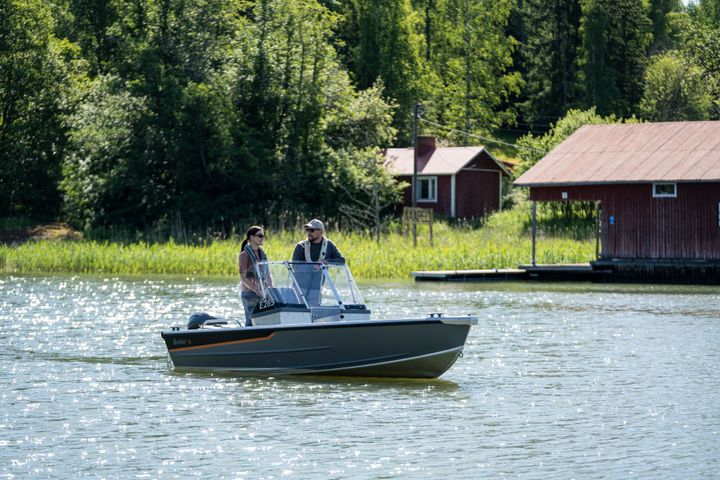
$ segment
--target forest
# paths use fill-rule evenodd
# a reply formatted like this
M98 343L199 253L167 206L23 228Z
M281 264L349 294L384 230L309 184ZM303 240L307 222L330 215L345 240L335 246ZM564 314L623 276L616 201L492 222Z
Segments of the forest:
M0 217L61 220L84 232L162 230L176 224L227 231L235 224L293 225L306 216L321 217L343 224L341 206L379 198L389 215L401 189L382 165L381 148L413 144L413 107L422 104L420 133L436 135L446 145L480 144L521 161L521 171L584 122L713 120L720 119L720 0L700 0L684 4L678 0L0 0Z

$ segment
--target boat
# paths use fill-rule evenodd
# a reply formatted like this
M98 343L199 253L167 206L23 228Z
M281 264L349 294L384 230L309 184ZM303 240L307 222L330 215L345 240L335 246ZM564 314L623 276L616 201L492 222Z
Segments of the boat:
M400 378L437 378L450 368L461 355L471 326L479 323L476 316L446 316L441 313L430 313L424 317L401 319L372 319L347 265L328 264L307 262L265 261L255 264L255 271L262 290L261 300L251 312L252 326L243 326L238 322L202 314L192 314L187 326L170 328L161 332L175 369L226 371L242 375L327 375Z

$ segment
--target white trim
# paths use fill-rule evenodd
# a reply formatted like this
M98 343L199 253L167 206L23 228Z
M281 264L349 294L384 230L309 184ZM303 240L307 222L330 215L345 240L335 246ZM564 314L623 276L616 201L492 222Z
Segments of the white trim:
M481 154L484 151L500 168L508 177L512 178L512 176L508 170L503 163L495 158L488 150L483 147L482 146L481 150L475 158Z
M417 184L416 187L416 201L419 203L437 203L438 193L438 176L418 175L417 180L418 184L422 180L426 180L430 181L429 188L434 182L434 189L430 189L433 195L428 198L419 198L422 190Z
M455 219L456 215L456 176L454 173L451 177L451 202L450 217Z
M677 198L677 182L653 182L652 187L652 194L653 198ZM666 186L673 185L673 193L659 193L656 191L656 187L661 185Z
M498 211L502 211L502 205L503 188L502 177L502 173L498 171L499 185L499 192L498 207Z

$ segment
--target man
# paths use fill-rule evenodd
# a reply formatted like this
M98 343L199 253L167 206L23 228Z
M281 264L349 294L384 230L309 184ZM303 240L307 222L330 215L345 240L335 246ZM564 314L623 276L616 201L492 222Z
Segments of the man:
M324 225L319 219L314 219L303 226L307 235L307 240L300 241L296 246L292 258L292 262L315 262L341 264L345 264L345 259L333 242L328 239L324 236Z
M313 219L304 226L307 238L296 245L292 258L292 262L313 262L341 264L345 264L345 259L334 244L324 236L324 225L319 219ZM295 263L293 268L296 279L309 306L313 308L322 304L322 295L321 290L324 283L324 278L321 270L317 264L304 265Z

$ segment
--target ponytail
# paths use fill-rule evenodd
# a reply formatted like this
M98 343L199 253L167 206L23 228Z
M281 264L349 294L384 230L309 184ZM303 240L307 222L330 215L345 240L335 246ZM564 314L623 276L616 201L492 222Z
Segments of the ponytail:
M260 231L264 228L260 226L252 226L247 230L245 238L242 243L241 248L241 252L244 250L249 241L249 239Z

